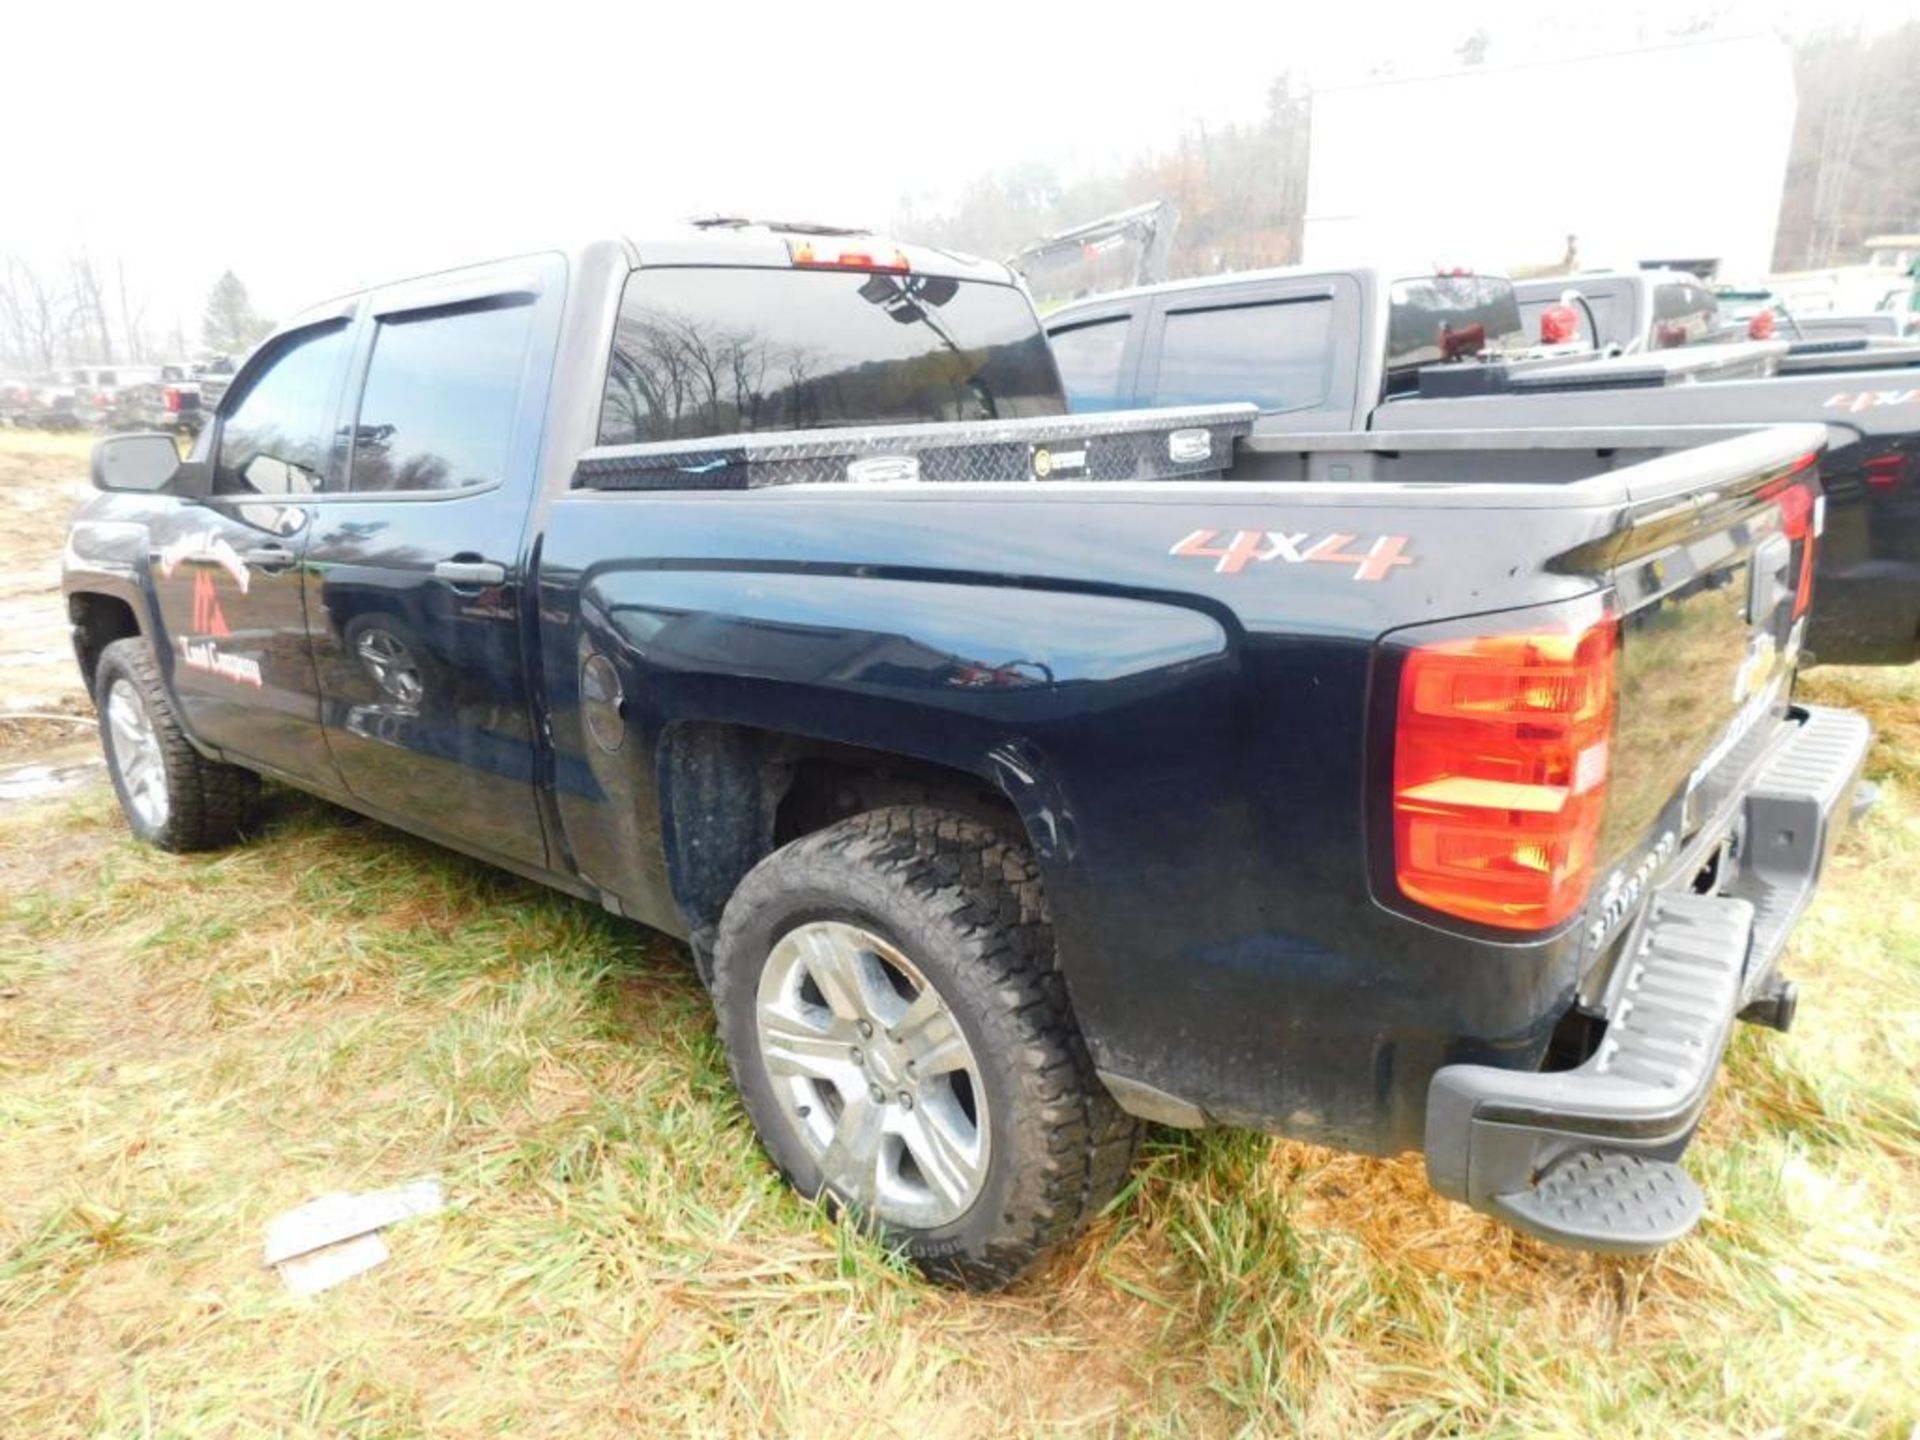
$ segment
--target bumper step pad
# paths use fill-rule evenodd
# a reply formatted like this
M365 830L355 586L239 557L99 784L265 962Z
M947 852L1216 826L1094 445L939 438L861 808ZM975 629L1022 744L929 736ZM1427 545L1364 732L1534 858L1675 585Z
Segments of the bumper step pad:
M1494 1198L1489 1208L1500 1219L1522 1231L1574 1249L1635 1254L1662 1247L1684 1236L1698 1220L1705 1206L1698 1187L1677 1163L1630 1152L1583 1149L1560 1156L1530 1189Z
M1673 1158L1683 1151L1712 1082L1733 1018L1753 922L1753 907L1743 900L1682 893L1656 896L1648 924L1614 1001L1614 1017L1599 1048L1581 1067L1565 1072L1514 1072L1474 1066L1449 1066L1438 1073L1429 1098L1429 1173L1438 1188L1548 1243L1599 1252L1643 1253L1673 1242L1693 1227L1704 1209L1699 1191ZM1465 1174L1441 1173L1434 1163L1443 1127L1464 1131Z
M1684 1235L1703 1214L1702 1195L1676 1162L1692 1137L1737 1012L1782 1025L1792 1016L1792 989L1778 978L1774 965L1852 811L1871 731L1852 713L1809 707L1793 733L1764 762L1745 795L1739 874L1724 894L1700 895L1685 889L1655 894L1619 968L1600 1045L1580 1066L1566 1071L1519 1071L1466 1063L1441 1067L1429 1087L1426 1132L1427 1171L1435 1189L1551 1243L1616 1254L1651 1251Z

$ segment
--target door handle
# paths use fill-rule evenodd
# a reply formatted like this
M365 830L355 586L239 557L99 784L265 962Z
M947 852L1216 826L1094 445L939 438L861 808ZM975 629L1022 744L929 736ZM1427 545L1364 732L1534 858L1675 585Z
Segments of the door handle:
M492 561L456 559L438 562L433 567L434 577L456 587L482 587L504 584L506 577L505 565Z
M286 546L275 543L268 543L243 551L242 558L249 567L270 573L286 569L295 562L294 552Z

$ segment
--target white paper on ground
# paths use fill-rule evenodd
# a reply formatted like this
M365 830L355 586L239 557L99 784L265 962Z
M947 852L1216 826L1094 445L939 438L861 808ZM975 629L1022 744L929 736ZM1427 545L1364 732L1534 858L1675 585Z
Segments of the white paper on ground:
M310 1251L280 1262L277 1267L288 1288L300 1296L309 1296L373 1268L390 1257L390 1252L381 1234L376 1230Z
M437 1212L444 1207L444 1193L439 1179L430 1177L395 1188L358 1193L336 1192L319 1197L277 1217L268 1224L263 1259L265 1264L276 1265L297 1256L365 1234L403 1220Z

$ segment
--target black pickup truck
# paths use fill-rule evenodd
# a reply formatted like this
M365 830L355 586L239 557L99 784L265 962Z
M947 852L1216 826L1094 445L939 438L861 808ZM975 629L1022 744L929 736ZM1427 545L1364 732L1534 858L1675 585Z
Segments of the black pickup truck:
M837 231L733 223L516 259L357 293L300 316L246 361L184 463L164 436L104 439L64 562L75 643L123 810L143 840L185 850L245 834L261 774L307 789L689 940L748 1114L775 1163L804 1191L852 1206L939 1278L994 1286L1070 1235L1121 1187L1142 1120L1255 1126L1376 1153L1422 1147L1438 1188L1550 1241L1609 1250L1648 1250L1687 1231L1702 1201L1679 1166L1736 1015L1786 1028L1795 996L1776 963L1850 809L1869 734L1858 716L1793 703L1825 431L1789 426L1714 440L1633 431L1259 438L1248 406L1070 417L1039 320L1004 268Z
M1807 648L1813 661L1849 664L1905 664L1920 656L1920 372L1860 350L1861 342L1719 344L1611 355L1499 358L1534 343L1505 278L1455 275L1402 278L1364 267L1344 270L1294 269L1212 277L1117 293L1063 307L1045 318L1075 410L1251 400L1262 412L1254 433L1269 436L1353 428L1388 434L1496 427L1700 426L1814 422L1827 430L1825 531L1817 580L1821 594ZM1671 323L1693 336L1701 301L1681 295ZM1594 311L1605 335L1610 309Z

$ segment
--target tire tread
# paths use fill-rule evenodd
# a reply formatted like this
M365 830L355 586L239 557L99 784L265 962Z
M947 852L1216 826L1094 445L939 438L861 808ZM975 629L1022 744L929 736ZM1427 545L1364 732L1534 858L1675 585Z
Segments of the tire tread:
M1028 848L978 820L933 807L909 805L867 811L792 842L748 874L722 917L714 981L716 1005L724 1010L737 977L727 962L741 915L792 885L821 885L851 867L889 881L930 913L942 916L966 941L970 961L1014 1036L1010 1053L998 1057L1023 1095L1015 1142L1015 1199L983 1245L969 1252L918 1258L930 1274L978 1288L997 1288L1079 1232L1125 1183L1138 1143L1141 1126L1118 1106L1097 1078L1056 961L1051 926L1037 862Z
M140 691L162 751L168 786L168 818L161 832L148 838L160 848L180 852L219 848L242 838L252 825L258 808L259 778L253 771L202 757L187 738L173 710L150 645L144 638L130 637L113 642L103 650L96 671L96 702L105 743L107 691L115 674L124 672Z

